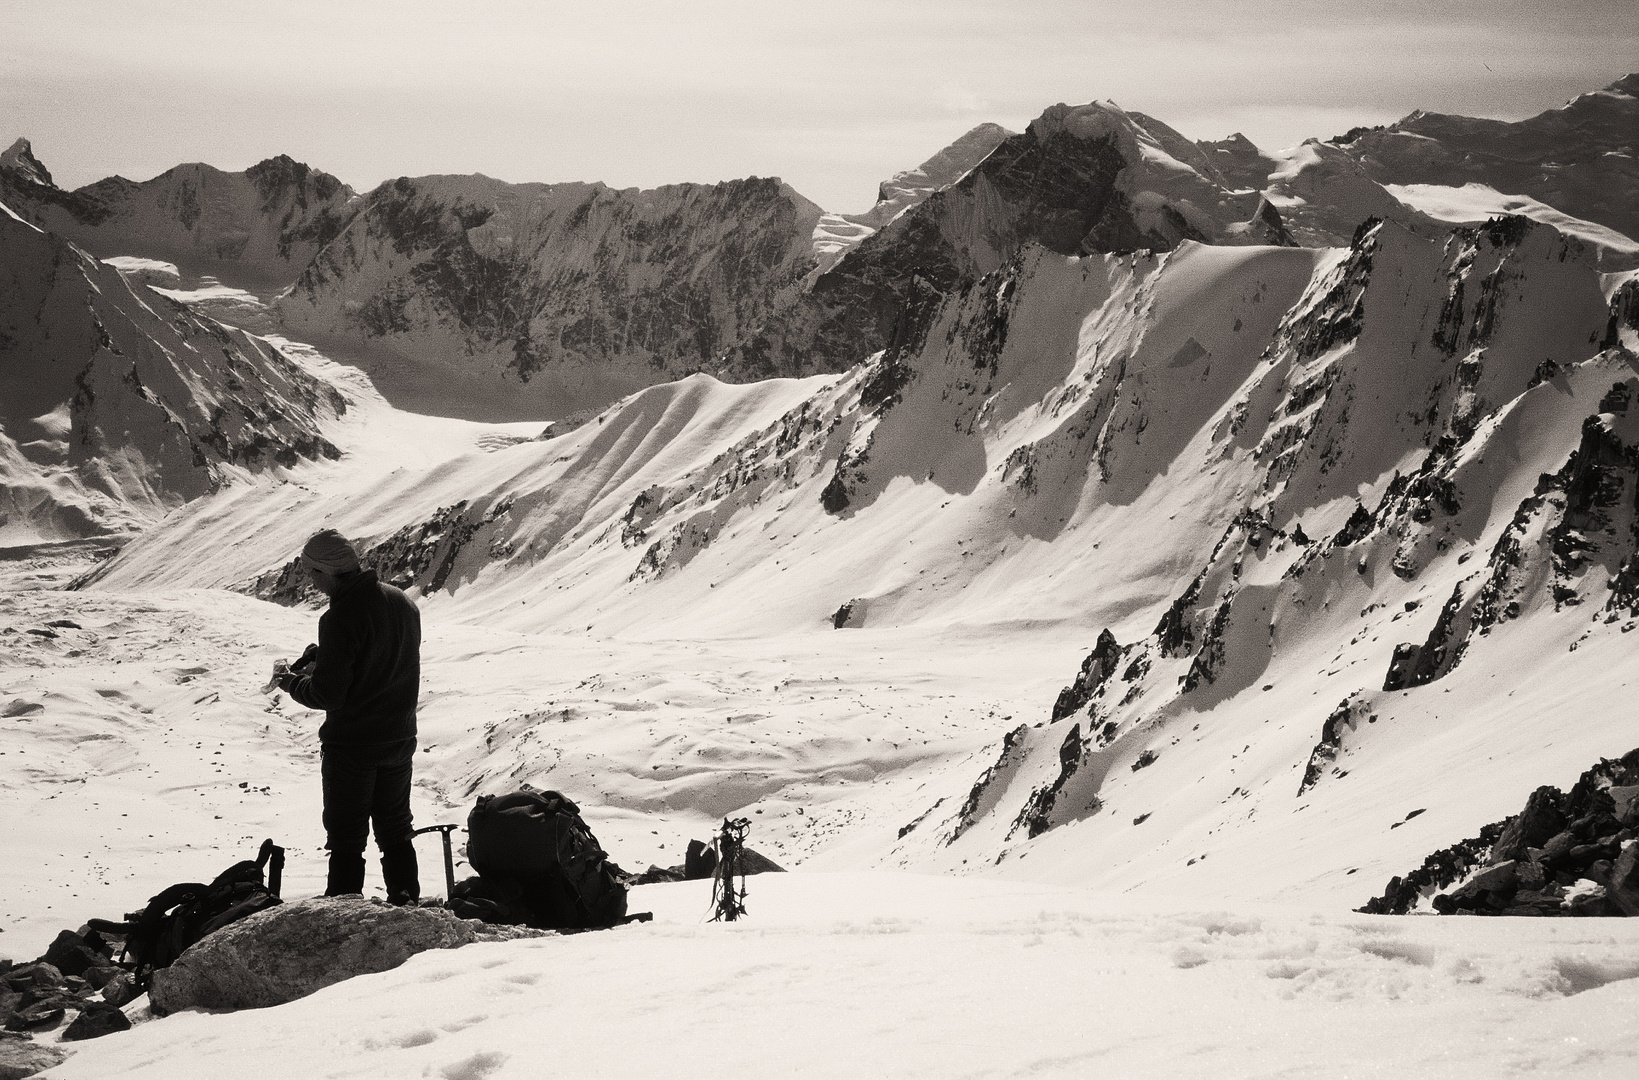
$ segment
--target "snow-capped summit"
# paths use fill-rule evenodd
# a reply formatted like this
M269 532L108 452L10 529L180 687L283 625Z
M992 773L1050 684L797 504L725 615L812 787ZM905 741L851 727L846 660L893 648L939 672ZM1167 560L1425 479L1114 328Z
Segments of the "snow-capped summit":
M992 123L977 126L916 168L899 172L879 186L878 200L870 210L860 214L825 213L816 227L815 244L817 263L811 277L830 269L850 249L872 233L938 191L956 182L1014 132Z
M1017 134L995 123L984 123L975 127L916 168L899 172L880 185L876 204L864 214L848 215L849 219L878 229L907 209L919 203L935 192L955 183L1004 141Z
M1529 196L1574 217L1606 226L1639 240L1639 76L1638 72L1534 117L1516 122L1472 118L1417 110L1394 124L1361 133L1342 147L1378 183L1398 185L1427 184L1458 188L1472 181L1506 194Z
M148 181L135 182L116 175L70 192L57 187L24 138L0 157L0 199L26 220L68 239L98 257L133 256L175 263L188 278L209 275L231 285L266 290L286 285L339 229L353 192L335 178L281 154L232 174L199 163L179 165Z

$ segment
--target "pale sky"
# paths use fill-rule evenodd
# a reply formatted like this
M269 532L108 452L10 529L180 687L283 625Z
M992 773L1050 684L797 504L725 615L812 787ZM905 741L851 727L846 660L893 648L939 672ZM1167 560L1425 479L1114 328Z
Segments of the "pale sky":
M141 181L188 160L234 170L285 152L364 190L397 175L480 172L511 181L601 180L618 187L777 175L828 210L864 211L880 180L919 163L975 125L989 120L1019 130L1051 103L1105 100L1158 117L1193 139L1217 139L1239 130L1267 150L1398 118L1416 108L1511 119L1532 115L1639 69L1639 1L1626 0L1356 0L1352 2L1113 0L689 0L682 2L515 0L31 0L0 0L0 147L24 134L64 188L116 173Z

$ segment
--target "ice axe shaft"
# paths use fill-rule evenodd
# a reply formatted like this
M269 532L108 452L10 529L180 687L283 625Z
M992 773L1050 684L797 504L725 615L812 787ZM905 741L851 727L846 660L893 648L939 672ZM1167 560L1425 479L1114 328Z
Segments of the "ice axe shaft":
M442 839L443 862L446 884L446 899L452 899L455 881L454 876L451 834L459 826L455 824L440 824L415 830L412 834L412 838L428 832L440 832Z

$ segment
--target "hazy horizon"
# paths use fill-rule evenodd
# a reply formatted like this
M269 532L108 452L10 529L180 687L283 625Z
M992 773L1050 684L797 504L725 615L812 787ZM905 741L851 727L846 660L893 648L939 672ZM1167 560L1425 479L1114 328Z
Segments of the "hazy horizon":
M1131 5L1043 0L999 9L976 0L820 3L619 3L590 8L493 0L459 7L368 0L336 7L299 0L273 8L231 0L204 8L171 0L129 4L82 0L43 6L0 0L6 39L0 46L0 141L26 136L60 185L71 189L116 173L139 181L191 160L233 171L284 152L365 191L391 176L479 172L513 182L603 181L617 188L776 175L828 210L863 211L881 180L918 164L980 122L1020 129L1052 103L1106 100L1157 117L1193 139L1219 139L1239 130L1266 151L1401 117L1417 108L1510 120L1536 114L1639 69L1639 6L1619 0L1583 0L1544 10L1525 0L1449 3L1436 12L1403 0L1361 2L1344 11L1289 0Z

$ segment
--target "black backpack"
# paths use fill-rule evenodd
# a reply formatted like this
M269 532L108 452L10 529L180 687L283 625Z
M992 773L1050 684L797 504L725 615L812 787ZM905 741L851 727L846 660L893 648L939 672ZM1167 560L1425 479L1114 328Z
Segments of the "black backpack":
M190 946L220 928L256 912L280 904L279 891L285 851L269 839L263 842L257 859L241 861L218 875L210 884L186 882L173 885L152 898L143 910L127 915L124 923L93 919L89 925L100 933L122 935L126 941L122 961L132 967L138 987L147 989L154 971L168 966ZM268 876L264 885L264 867Z
M484 898L523 915L527 925L545 929L579 929L608 927L620 923L626 915L627 889L609 858L580 816L577 805L557 791L539 791L526 787L502 796L480 796L468 819L467 859L486 884L479 892L492 894Z

